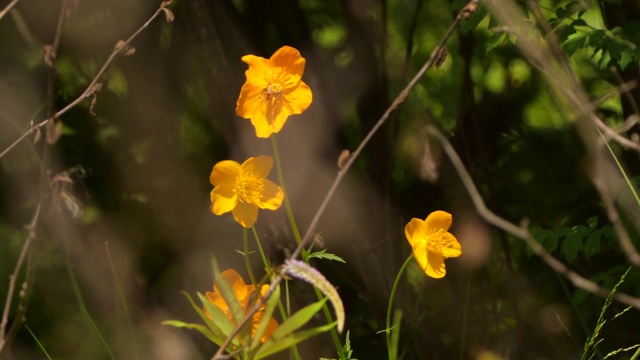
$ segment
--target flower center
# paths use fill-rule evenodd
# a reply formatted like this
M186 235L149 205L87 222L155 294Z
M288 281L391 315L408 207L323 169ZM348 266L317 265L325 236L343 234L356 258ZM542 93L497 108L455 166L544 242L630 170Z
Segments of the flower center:
M260 198L264 191L264 182L258 177L251 175L247 175L239 178L236 182L236 189L235 187L236 194L241 201L247 203L251 204L255 204L260 202Z
M430 232L426 237L426 247L429 252L441 255L443 255L443 249L448 247L448 241L443 237L447 232L442 229Z
M266 97L267 100L270 100L271 98L275 98L279 97L282 93L283 92L282 85L278 84L269 83L267 87L265 88L264 93Z

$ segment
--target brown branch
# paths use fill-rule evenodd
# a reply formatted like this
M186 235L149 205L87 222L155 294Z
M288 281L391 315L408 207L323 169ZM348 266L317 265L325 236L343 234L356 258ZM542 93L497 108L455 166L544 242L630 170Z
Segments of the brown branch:
M449 29L433 52L428 60L399 94L365 137L357 148L351 155L340 170L313 218L302 240L296 249L289 257L290 260L296 259L313 238L318 224L330 201L336 192L337 188L354 163L356 159L373 136L378 130L387 120L392 112L396 110L407 98L409 93L425 73L434 63L439 57L444 46L462 20L468 18L471 13L477 10L478 0L470 0L467 4L455 19ZM276 287L282 280L282 276L278 273L272 281L266 294L254 306L236 326L212 358L212 360L219 360L234 337L238 334L240 330L252 317L268 299L272 294Z
M611 292L603 288L573 271L546 251L532 236L527 227L527 221L523 221L520 227L500 217L487 208L470 175L455 150L447 139L438 130L433 127L429 126L428 131L438 139L457 172L473 203L478 214L489 223L523 240L530 247L534 254L538 256L554 270L564 276L574 284L574 286L603 297L607 297ZM614 299L624 304L640 309L640 298L635 297L618 292L613 294Z
M607 211L607 215L618 237L622 250L627 256L629 261L640 270L640 255L634 246L628 233L623 226L621 219L614 202L608 189L603 183L602 179L594 179L593 181L601 196L604 204Z
M21 0L14 0L6 6L1 12L0 10L0 21L17 3Z
M62 109L43 121L33 126L23 134L3 151L0 154L0 159L4 156L28 136L35 132L55 119L58 118L86 99L94 95L99 85L98 81L117 56L124 52L129 48L129 44L144 30L148 27L155 18L164 12L168 22L173 17L167 7L171 1L163 1L160 6L150 18L132 35L125 41L114 48L114 50L82 94L72 102Z

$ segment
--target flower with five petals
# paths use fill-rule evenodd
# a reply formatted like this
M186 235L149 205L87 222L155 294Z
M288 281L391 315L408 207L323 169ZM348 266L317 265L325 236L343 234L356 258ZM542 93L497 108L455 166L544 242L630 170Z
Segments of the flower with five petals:
M284 193L281 187L266 178L269 174L273 165L273 158L265 155L248 158L242 165L232 160L219 161L214 167L210 176L210 181L214 188L211 192L211 212L218 216L231 211L235 220L245 228L249 228L257 221L258 209L276 210L280 207L284 198Z
M414 256L422 270L429 276L435 278L440 278L444 277L446 273L444 260L448 258L460 256L462 253L460 244L454 236L448 232L452 222L452 215L443 211L436 211L429 214L425 221L420 219L414 218L405 226L405 234L408 241L412 247Z
M257 137L267 138L273 133L278 133L284 125L289 115L300 114L308 108L312 101L312 92L308 85L301 80L304 70L306 60L302 58L299 51L292 47L284 46L279 49L268 59L252 55L243 56L241 60L249 65L246 75L246 81L241 90L237 103L236 112L238 116L249 119L255 128Z

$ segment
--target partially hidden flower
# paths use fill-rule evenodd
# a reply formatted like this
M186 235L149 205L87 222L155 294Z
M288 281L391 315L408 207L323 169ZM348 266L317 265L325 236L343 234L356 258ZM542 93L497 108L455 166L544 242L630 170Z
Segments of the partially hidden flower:
M243 56L241 60L249 65L246 75L246 81L241 90L237 103L236 112L238 116L249 119L255 128L257 137L267 138L273 133L278 133L282 128L290 115L299 114L306 110L312 102L312 92L308 85L301 80L304 72L305 60L297 49L289 46L284 46L279 49L268 59L252 55Z
M246 285L240 275L233 269L224 270L221 275L231 286L234 294L247 314L259 300L260 301L265 294L269 290L269 285L262 285L259 290L260 294L253 294L258 290L256 285ZM214 283L214 292L206 292L205 297L210 303L217 307L235 324L236 324L231 310L222 296L217 284ZM258 327L264 316L264 311L266 306L262 306L259 311L254 314L252 320L252 325L251 338L254 337ZM277 328L279 323L274 319L270 317L266 329L261 337L261 342L266 341ZM204 312L211 318L205 307Z
M281 205L284 197L283 189L267 178L273 166L273 158L265 155L248 158L242 165L232 160L219 161L214 167L210 176L210 181L214 188L211 192L211 212L218 216L231 211L235 220L245 228L249 228L256 223L259 209L277 210Z
M435 278L440 278L444 277L446 273L444 259L461 256L462 252L461 245L453 235L447 231L452 223L452 215L443 211L435 211L428 215L426 220L414 218L405 226L405 234L408 241L412 247L414 256L422 270L429 276Z

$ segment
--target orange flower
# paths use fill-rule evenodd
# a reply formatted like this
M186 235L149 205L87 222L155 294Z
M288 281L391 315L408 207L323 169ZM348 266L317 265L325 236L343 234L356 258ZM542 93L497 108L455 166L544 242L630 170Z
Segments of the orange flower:
M446 273L444 260L451 257L459 257L462 253L461 246L457 240L448 230L452 222L452 215L443 211L434 211L424 221L420 219L414 218L405 226L405 234L408 241L412 247L414 255L419 265L428 276L435 278L440 278L444 277Z
M242 165L232 160L219 161L214 167L210 176L210 181L214 188L211 192L211 211L218 216L231 211L235 221L247 228L251 227L257 220L258 208L264 209L275 210L280 207L284 198L284 192L279 186L266 178L269 174L273 165L273 159L269 156L263 155L247 159Z
M254 305L262 298L269 289L269 285L264 285L260 287L260 295L256 297L253 293L257 290L255 285L246 285L240 275L234 269L229 269L222 272L222 277L231 285L235 295L245 312L249 312ZM205 296L210 303L222 310L233 323L236 324L231 310L228 306L223 298L217 285L214 283L214 292L206 292ZM265 305L260 310L253 315L252 322L252 328L251 337L253 338L264 315ZM275 319L270 318L266 328L260 340L262 342L266 341L277 328L278 324ZM205 307L204 312L211 318ZM253 300L250 304L249 300Z
M287 46L283 46L268 59L252 55L243 56L241 60L249 65L246 75L246 81L241 90L236 109L237 115L250 120L255 128L257 137L267 138L273 133L279 132L284 125L289 115L300 114L308 108L312 101L312 92L308 85L301 80L306 62L297 49Z

